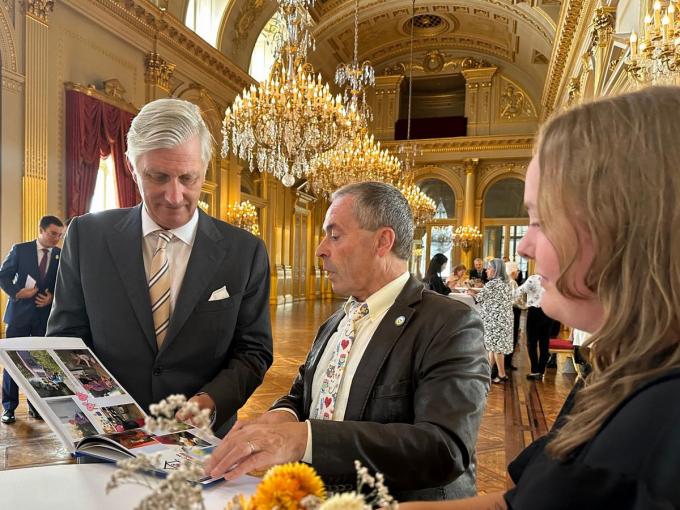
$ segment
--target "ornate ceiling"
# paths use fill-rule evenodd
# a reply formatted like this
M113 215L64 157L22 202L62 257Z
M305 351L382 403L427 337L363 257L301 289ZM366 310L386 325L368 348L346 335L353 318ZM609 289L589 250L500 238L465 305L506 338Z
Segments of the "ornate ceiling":
M535 102L539 104L547 72L561 0L442 0L438 1L416 0L414 74L448 74L458 71L457 66L466 56L498 66L501 72L523 87ZM411 0L359 0L360 60L370 59L379 75L403 71L409 60L409 35L411 19ZM351 61L353 44L353 18L354 0L317 0L311 12L316 23L314 30L317 48L309 59L328 79L332 79L337 64ZM248 69L251 52L259 33L276 10L276 0L232 0L226 9L217 47L244 69ZM170 0L170 11L178 17L186 0Z

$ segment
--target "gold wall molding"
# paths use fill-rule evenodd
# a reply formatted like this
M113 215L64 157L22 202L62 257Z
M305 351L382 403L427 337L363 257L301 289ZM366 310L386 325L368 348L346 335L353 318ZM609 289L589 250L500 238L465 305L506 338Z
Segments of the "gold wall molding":
M487 61L471 56L459 57L461 56L450 56L446 53L439 50L430 50L423 55L421 64L413 63L413 70L414 74L424 74L444 72L449 73L460 73L465 70L472 69L491 67L491 64ZM385 66L381 74L386 75L406 75L409 73L410 63L406 60Z
M15 24L15 0L2 0L2 5L4 5L10 17L10 21L13 27Z
M0 9L0 55L2 68L12 71L16 73L18 70L18 65L15 39L14 22L14 16L13 11L9 13L11 17L11 27L10 22L2 9Z
M10 92L19 93L19 94L24 92L24 84L25 80L24 76L6 69L1 69L2 77L2 88Z
M55 4L54 0L24 0L23 6L26 14L43 23L47 24L48 19L48 14L52 12Z
M124 21L137 31L148 36L150 41L158 33L158 40L174 50L204 70L219 81L225 81L232 90L239 91L249 86L255 82L249 75L228 59L225 55L205 41L173 16L163 16L163 12L156 6L147 0L91 0L91 3L96 3Z
M537 118L536 109L531 99L525 90L511 79L504 75L500 77L499 102L498 114L497 118L503 121L524 120L532 120Z
M111 79L103 81L104 88L100 90L94 84L84 85L72 82L64 82L64 90L73 90L95 98L101 101L133 114L137 114L139 109L125 99L125 90L117 79Z
M152 51L146 54L144 59L145 69L145 83L150 86L159 88L169 94L170 88L170 81L176 66L173 64L167 61L157 53Z
M475 136L448 138L430 139L423 139L407 142L405 143L416 143L423 154L456 153L461 153L473 151L485 152L487 151L510 150L532 150L534 143L534 135L491 135L489 136ZM382 142L383 148L394 149L406 141L387 141Z
M554 44L541 101L542 108L541 115L541 120L547 119L557 107L560 96L560 91L565 89L569 70L569 62L573 60L574 54L579 51L580 47L581 36L590 24L587 15L594 7L596 0L563 0L567 2L562 7L557 33Z
M244 41L249 38L249 33L258 17L261 10L265 3L265 0L248 0L248 2L240 8L235 20L234 27L234 33L232 39L233 44L236 49L240 48Z
M522 161L511 161L483 162L479 170L478 182L475 195L475 199L481 201L489 187L497 182L506 178L515 178L524 181L529 160Z

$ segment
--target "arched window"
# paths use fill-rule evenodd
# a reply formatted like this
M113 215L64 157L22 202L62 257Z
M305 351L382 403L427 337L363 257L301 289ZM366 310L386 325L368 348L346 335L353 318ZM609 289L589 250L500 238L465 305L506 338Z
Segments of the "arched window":
M188 0L185 22L186 26L192 30L215 48L217 45L217 38L224 12L230 0Z
M256 80L260 82L266 79L275 60L276 47L276 43L280 29L283 25L278 10L267 23L259 35L252 53L249 69L249 74Z
M482 226L483 224L483 257L490 257L507 258L518 263L519 269L523 272L527 272L528 262L517 254L517 248L528 227L528 215L523 203L524 184L522 180L514 178L506 178L498 181L490 186L484 195Z
M442 272L442 277L447 277L451 267L451 259L456 255L452 245L452 237L456 214L456 200L455 193L447 183L437 178L428 178L416 183L424 193L434 200L436 207L434 218L426 224L422 235L418 235L415 242L416 250L420 250L420 260L415 261L417 269L416 274L424 275L430 260L437 252L446 255L450 262Z

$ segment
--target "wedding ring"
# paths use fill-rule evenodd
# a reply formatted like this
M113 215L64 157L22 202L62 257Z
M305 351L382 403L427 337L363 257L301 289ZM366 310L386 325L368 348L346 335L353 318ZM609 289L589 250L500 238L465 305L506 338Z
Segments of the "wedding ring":
M256 451L256 449L254 445L251 441L247 441L247 443L250 449L250 455L253 455Z

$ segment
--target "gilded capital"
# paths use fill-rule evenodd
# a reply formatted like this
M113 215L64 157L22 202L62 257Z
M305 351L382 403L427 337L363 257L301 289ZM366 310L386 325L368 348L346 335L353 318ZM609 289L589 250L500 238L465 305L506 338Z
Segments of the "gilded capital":
M464 165L466 174L470 174L475 172L477 169L479 165L479 158L467 158L463 160Z
M54 0L24 0L24 3L26 14L41 21L46 23L48 14L53 11L54 5Z
M169 93L170 85L170 81L176 65L168 62L155 52L149 52L145 57L145 82L150 85L157 86Z
M611 7L600 7L596 9L593 21L593 35L594 37L593 46L597 46L603 48L607 47L611 39L615 25L615 17L616 9Z

